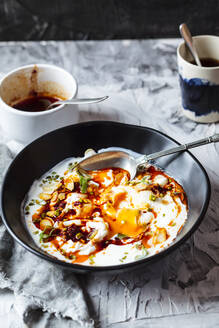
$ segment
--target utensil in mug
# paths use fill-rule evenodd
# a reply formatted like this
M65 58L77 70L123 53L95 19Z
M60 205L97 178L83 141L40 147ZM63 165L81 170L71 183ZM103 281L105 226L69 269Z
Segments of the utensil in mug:
M192 63L193 57L184 42L179 45L177 50L178 68L181 93L183 114L190 119L202 123L210 123L219 121L219 66L209 67L200 67ZM219 59L219 37L209 35L193 36L193 42L199 53L199 58L202 60L206 58Z
M108 96L103 96L105 97L95 98L75 98L68 100L61 100L55 101L55 102L50 104L47 108L47 110L53 108L54 106L61 105L78 104L76 105L89 104L98 103L103 101L109 98Z
M192 37L191 33L188 27L185 23L184 23L179 26L180 33L186 44L191 53L194 58L195 61L197 65L201 67L202 65L199 59L199 57L194 43Z

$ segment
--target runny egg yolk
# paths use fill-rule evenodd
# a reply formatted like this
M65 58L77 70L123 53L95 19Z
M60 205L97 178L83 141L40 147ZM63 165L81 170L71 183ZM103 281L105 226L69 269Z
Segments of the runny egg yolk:
M113 233L116 234L120 233L133 238L137 237L138 235L144 231L145 227L138 224L138 219L140 214L140 210L136 209L128 208L121 208L123 209L119 209L117 213L116 220L108 221L108 222Z
M103 202L102 209L105 219L109 225L110 231L109 235L111 237L118 234L122 234L128 237L134 238L138 237L141 233L145 231L145 225L140 224L139 219L141 212L139 208L135 208L131 202L130 187L123 185L117 186L113 186L105 190L101 197L101 202Z
M106 219L109 225L110 229L110 233L112 236L118 234L118 233L134 238L136 237L145 230L144 226L139 224L140 209L130 208L128 203L128 194L126 190L121 190L121 191L111 196L111 202L107 203L103 208L106 215L105 219Z

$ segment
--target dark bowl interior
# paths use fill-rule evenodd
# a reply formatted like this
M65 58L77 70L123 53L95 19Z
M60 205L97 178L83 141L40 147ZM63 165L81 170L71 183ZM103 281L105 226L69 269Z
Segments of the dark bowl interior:
M198 161L188 152L161 158L156 161L156 165L162 168L182 184L187 194L189 202L189 213L188 220L183 229L171 246L165 250L151 257L132 263L106 267L91 267L75 264L71 264L60 261L49 255L37 247L31 237L22 221L21 212L21 204L33 181L38 178L59 162L66 158L73 156L82 156L86 149L91 148L98 150L102 148L110 147L114 146L127 148L143 154L150 153L175 146L177 142L169 137L153 129L112 122L105 122L89 122L77 124L62 128L45 135L28 145L14 160L10 166L6 174L3 182L1 200L1 208L3 220L10 234L22 245L28 250L44 259L71 269L73 271L83 273L91 271L120 272L128 269L139 268L167 254L172 250L180 245L198 226L203 218L208 206L210 194L210 186L208 177L204 169Z

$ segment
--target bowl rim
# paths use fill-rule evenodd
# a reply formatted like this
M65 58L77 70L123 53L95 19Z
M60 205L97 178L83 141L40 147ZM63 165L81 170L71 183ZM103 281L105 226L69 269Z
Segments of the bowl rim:
M3 200L4 189L8 175L10 174L11 167L13 166L17 159L23 156L23 153L35 143L47 137L56 133L60 130L68 129L74 127L80 127L98 124L102 125L113 125L118 127L123 126L130 128L137 128L141 130L147 130L152 131L161 135L174 142L175 144L180 145L180 143L171 137L164 133L153 128L145 126L141 126L130 124L123 123L112 121L86 121L88 122L83 122L66 126L52 131L36 139L26 146L24 148L12 161L7 169L3 178L2 184L0 192L0 212L2 220L6 227L9 233L19 244L32 253L49 262L63 267L79 273L86 272L112 272L122 270L131 269L154 262L164 257L177 248L191 236L201 223L206 213L209 204L211 192L211 187L209 178L205 169L202 165L190 151L186 150L186 151L198 165L201 169L204 175L207 189L206 198L202 210L197 219L195 223L189 231L178 241L174 244L172 244L157 254L132 262L122 264L106 266L92 266L70 263L62 261L54 257L39 252L21 240L11 228L7 221Z

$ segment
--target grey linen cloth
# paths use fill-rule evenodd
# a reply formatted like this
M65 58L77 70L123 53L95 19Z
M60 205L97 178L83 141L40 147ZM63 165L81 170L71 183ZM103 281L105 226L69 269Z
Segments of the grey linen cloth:
M13 327L29 327L33 328L40 327L59 327L62 325L65 327L93 327L93 320L89 318L88 312L82 289L80 287L76 277L72 272L50 264L27 251L12 239L0 218L0 295L4 296L5 292L10 292L14 297L13 307L14 307L17 317ZM13 157L6 145L0 143L0 185L2 182L3 174ZM6 322L5 325L0 327L7 327Z

